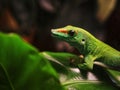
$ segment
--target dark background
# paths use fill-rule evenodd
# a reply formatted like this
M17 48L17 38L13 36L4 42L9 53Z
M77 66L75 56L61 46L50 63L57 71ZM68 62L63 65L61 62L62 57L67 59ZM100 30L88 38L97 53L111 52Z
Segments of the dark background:
M66 43L62 41L57 40L51 37L51 29L54 28L62 27L68 25L72 25L80 27L86 29L96 37L115 48L119 50L120 50L120 4L120 0L117 0L117 2L111 2L115 0L112 0L0 0L0 30L3 32L7 33L14 32L20 35L24 39L28 42L33 45L41 51L59 51L72 52L77 53L77 51ZM105 10L104 12L100 13L99 14L101 6L100 5L102 5L103 10ZM109 14L104 18L105 11L109 12ZM113 10L104 7L107 5L113 8L111 9ZM114 4L114 6L110 6L110 2ZM99 3L99 1L103 2L102 3L102 4Z

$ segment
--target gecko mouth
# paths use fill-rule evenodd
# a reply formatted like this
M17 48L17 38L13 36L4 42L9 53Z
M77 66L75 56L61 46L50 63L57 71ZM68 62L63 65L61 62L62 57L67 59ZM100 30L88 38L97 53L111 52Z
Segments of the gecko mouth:
M58 37L58 35L53 33L52 32L51 36L56 37Z
M52 33L51 36L57 38L58 39L62 39L58 34Z
M52 36L55 37L62 39L63 38L67 38L67 35L56 31L57 30L52 30Z
M52 37L54 37L60 40L66 41L68 40L64 38L66 37L62 37L57 34L53 34L52 32Z

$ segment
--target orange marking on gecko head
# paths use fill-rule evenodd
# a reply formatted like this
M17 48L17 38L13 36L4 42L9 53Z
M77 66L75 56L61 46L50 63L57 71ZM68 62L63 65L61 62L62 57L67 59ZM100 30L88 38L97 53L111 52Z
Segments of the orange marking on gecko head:
M56 31L63 33L68 33L68 31L64 29L59 29Z

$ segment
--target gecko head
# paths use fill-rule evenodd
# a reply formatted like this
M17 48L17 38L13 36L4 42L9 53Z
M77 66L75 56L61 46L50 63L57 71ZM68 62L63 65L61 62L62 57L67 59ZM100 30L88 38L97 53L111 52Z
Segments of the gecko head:
M67 42L71 45L74 46L84 46L86 43L87 37L85 36L88 36L84 34L86 34L86 31L81 28L76 27L72 26L68 25L70 26L62 27L64 28L52 29L51 33L52 31L52 36Z

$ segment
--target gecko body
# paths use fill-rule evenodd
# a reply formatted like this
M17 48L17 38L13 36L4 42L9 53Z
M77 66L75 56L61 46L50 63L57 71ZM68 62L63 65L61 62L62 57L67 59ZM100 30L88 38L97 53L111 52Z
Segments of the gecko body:
M84 56L85 63L81 64L79 64L79 67L84 69L88 68L86 69L93 69L93 66L95 63L96 62L103 64L104 67L109 68L115 70L119 70L120 72L120 52L117 50L108 45L94 37L94 36L85 30L84 29L72 26L68 25L70 26L64 26L66 27L56 29L52 29L52 36L67 42L72 46L73 46L79 50L79 52L83 54Z

